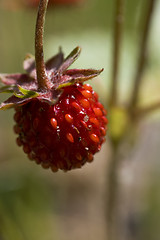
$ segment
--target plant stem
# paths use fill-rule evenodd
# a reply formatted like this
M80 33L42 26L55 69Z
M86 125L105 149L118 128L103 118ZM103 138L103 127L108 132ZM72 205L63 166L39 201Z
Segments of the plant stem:
M131 112L133 110L137 103L139 93L140 89L140 87L142 79L142 75L144 70L147 54L147 47L149 32L150 29L152 16L153 10L156 0L150 0L148 6L148 11L147 13L145 22L144 27L142 34L142 36L139 51L139 56L137 70L134 81L134 86L133 91L129 108Z
M46 70L44 61L43 44L44 27L46 11L48 3L48 0L40 0L38 11L36 24L35 39L35 57L36 67L38 86L40 90L41 88L41 90L49 87L49 81L46 74Z
M117 146L113 145L113 150L111 160L108 170L108 176L107 183L108 187L107 192L107 200L106 211L107 229L107 238L108 240L112 240L115 239L115 234L116 236L115 229L115 220L117 201L118 187L117 176L119 164L119 159Z
M122 36L123 25L124 9L124 0L116 0L116 9L114 23L114 40L113 38L114 44L113 55L112 72L112 82L111 91L110 104L112 105L116 105L117 101L117 85L118 79L119 63L120 51Z
M154 103L149 106L141 108L137 108L137 110L135 107L134 115L137 120L142 118L153 112L153 111L160 110L160 101L158 101Z
M116 8L114 22L114 28L113 43L114 41L113 52L112 73L112 82L111 89L110 102L110 106L113 107L117 105L118 85L117 86L118 80L119 67L120 59L120 52L122 41L122 37L124 17L124 6L125 0L116 0ZM109 167L107 177L107 186L108 184L107 191L106 215L107 225L107 239L109 240L113 240L114 238L114 225L115 215L116 201L118 189L117 182L117 173L119 164L119 160L117 150L118 145L114 144L114 140L112 143L113 147L113 153L111 161Z

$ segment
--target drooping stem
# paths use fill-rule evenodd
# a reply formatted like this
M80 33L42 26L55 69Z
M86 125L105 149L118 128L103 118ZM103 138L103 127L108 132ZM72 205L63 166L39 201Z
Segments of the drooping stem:
M122 40L123 25L124 11L124 0L116 0L116 8L114 24L114 32L113 45L114 43L113 50L113 54L112 73L112 82L111 89L110 104L112 105L116 105L117 101L117 91L118 85L117 87L118 79L119 65L120 51Z
M46 11L48 3L48 0L40 0L39 5L38 11L36 24L35 39L35 57L36 67L38 86L40 90L44 89L48 87L49 83L46 73L45 63L44 62L43 43L44 27Z
M134 81L134 86L132 95L131 100L130 106L129 107L130 111L134 110L134 108L137 103L139 93L140 89L140 87L142 79L142 75L144 70L147 54L147 46L149 34L149 30L150 30L152 16L153 10L156 0L150 0L148 6L148 11L146 17L145 23L144 24L144 28L142 34L141 42L139 46L139 57L138 62L137 69Z

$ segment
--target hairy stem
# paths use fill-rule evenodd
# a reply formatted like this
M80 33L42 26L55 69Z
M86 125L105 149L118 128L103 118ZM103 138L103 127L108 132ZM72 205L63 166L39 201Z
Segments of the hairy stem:
M130 108L130 111L132 111L136 105L137 103L139 93L140 89L141 82L142 80L142 76L144 69L145 64L147 55L147 46L149 34L149 30L150 30L152 16L153 10L156 0L150 0L148 5L148 9L145 22L141 40L139 47L139 56L137 69L134 81L134 84L133 91L129 108Z
M112 105L116 105L117 101L117 87L119 66L119 61L122 36L123 26L124 8L124 0L116 0L116 8L114 24L114 40L113 38L114 44L113 55L112 72L112 82L111 91L110 104Z
M49 84L49 82L47 78L45 65L44 61L43 44L44 27L46 11L48 3L48 0L40 0L38 11L37 19L36 23L35 40L35 57L36 67L38 86L40 90L47 88Z

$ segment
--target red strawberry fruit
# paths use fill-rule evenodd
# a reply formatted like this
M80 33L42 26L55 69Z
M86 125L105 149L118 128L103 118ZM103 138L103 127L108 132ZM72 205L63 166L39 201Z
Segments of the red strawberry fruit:
M105 111L102 105L98 102L97 95L92 89L90 85L87 84L83 85L78 83L71 86L65 87L62 94L56 104L50 105L37 99L35 99L17 108L14 118L17 123L14 128L16 133L19 135L17 139L18 145L23 146L24 152L28 154L29 158L34 160L45 168L51 167L52 171L57 171L59 169L68 170L80 167L85 163L93 161L93 155L98 151L99 151L104 140L106 129L105 125L106 125Z
M13 107L15 111L14 119L16 123L14 130L17 135L17 144L23 147L24 152L28 155L29 159L34 160L45 168L51 168L54 173L60 168L65 171L81 167L87 162L92 162L94 154L100 150L102 144L105 140L106 126L107 123L106 112L103 106L98 100L98 96L89 84L83 84L83 82L100 74L102 70L84 69L71 69L67 70L70 65L76 60L80 53L80 47L75 48L68 57L64 59L63 53L61 51L55 56L49 60L44 65L43 58L42 38L43 32L43 26L39 25L44 17L42 9L47 6L47 1L41 0L39 10L42 12L38 15L36 29L36 56L35 61L32 56L28 55L24 62L24 68L27 73L23 74L0 74L1 82L7 86L0 87L0 92L10 92L14 94L11 97L0 105L0 109L7 109Z

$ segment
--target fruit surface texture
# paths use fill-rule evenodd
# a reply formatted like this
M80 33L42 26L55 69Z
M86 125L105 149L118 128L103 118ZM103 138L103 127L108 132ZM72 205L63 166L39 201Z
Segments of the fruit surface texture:
M56 103L52 105L44 101L34 98L29 102L15 108L15 112L14 119L16 123L14 130L18 135L17 140L17 144L23 147L23 151L28 155L29 159L36 161L36 163L40 164L45 168L51 168L54 173L60 169L66 171L77 168L79 168L87 162L91 162L93 159L93 155L100 150L102 143L105 141L106 127L108 121L106 117L106 112L102 104L99 102L97 93L93 91L92 87L88 84L77 83L73 85L63 88L63 92Z

